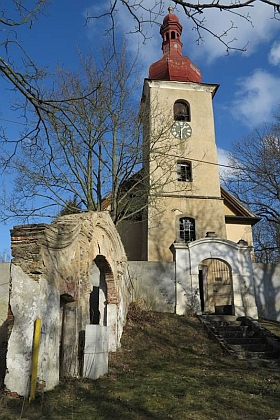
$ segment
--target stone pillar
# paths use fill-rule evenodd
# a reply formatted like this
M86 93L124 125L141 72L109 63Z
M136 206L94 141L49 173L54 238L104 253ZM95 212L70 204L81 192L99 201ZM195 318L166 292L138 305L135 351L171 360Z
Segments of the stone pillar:
M118 331L118 305L113 303L108 303L107 308L107 316L108 338L108 350L113 352L116 351L119 346Z

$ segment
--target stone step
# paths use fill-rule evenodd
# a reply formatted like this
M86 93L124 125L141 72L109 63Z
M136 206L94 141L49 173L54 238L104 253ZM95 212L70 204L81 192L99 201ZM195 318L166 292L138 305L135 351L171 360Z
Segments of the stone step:
M235 351L240 351L259 352L270 352L275 350L269 346L265 343L259 344L253 344L249 343L251 344L241 344L243 345L237 344L230 344L229 347Z
M280 367L280 359L246 359L246 362L251 366L255 368L258 367L264 367L264 368L273 370L276 369L278 370Z
M273 351L256 352L246 351L237 351L236 354L239 359L256 359L277 360L279 359L279 355L277 352Z
M221 326L217 325L219 326L215 326L215 329L220 332L230 332L234 333L236 332L240 332L247 333L245 332L249 329L248 328L247 326L243 326L239 325L240 326L235 325L231 325Z
M254 332L249 334L245 331L241 330L231 331L233 330L216 330L217 335L218 334L224 338L249 338L247 339L254 338L262 338L262 334L259 332Z
M225 316L209 315L200 317L200 319L208 330L210 336L215 337L226 351L230 354L240 359L245 360L252 366L262 366L273 369L280 367L280 341L277 337L272 339L271 333L259 325L257 321L244 317L236 319L234 316Z
M216 322L220 322L218 323L225 322L238 322L236 318L236 316L232 315L216 315L212 314L214 315L202 315L203 319L206 321L210 321L211 323Z
M265 343L265 339L262 337L248 337L236 338L232 338L228 337L226 340L229 345L261 345Z

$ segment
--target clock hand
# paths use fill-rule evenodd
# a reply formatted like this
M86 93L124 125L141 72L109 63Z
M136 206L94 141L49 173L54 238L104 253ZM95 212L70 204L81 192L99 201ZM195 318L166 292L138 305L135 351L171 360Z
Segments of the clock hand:
M183 131L184 127L182 126L180 126L180 137L182 140L183 134L182 135Z

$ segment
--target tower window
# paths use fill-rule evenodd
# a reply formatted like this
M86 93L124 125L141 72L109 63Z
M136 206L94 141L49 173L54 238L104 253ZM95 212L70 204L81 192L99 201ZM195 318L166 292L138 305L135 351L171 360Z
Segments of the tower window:
M192 172L191 163L186 161L178 161L177 164L177 180L180 181L191 181L192 179Z
M190 121L190 107L189 103L183 100L179 100L174 103L174 120L181 121Z
M185 242L190 242L195 240L195 223L194 219L186 217L184 217L179 219L179 238Z

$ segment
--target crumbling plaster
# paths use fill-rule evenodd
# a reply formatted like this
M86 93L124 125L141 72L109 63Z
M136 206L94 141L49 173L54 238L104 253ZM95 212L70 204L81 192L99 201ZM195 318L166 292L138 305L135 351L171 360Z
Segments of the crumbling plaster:
M35 318L41 318L42 322L38 372L38 380L47 389L53 388L59 381L59 360L61 333L61 295L66 296L75 307L75 336L71 337L72 342L71 355L74 364L69 369L70 377L79 373L78 346L79 333L89 324L89 295L92 289L90 274L93 263L97 256L101 256L106 262L107 304L109 339L109 351L115 351L119 346L127 311L131 296L131 286L127 274L127 262L125 252L117 232L108 212L91 212L60 217L54 222L50 224L16 226L11 232L13 259L11 265L11 284L10 305L15 320L8 346L7 361L7 371L5 382L6 388L21 395L28 395L32 353L33 329ZM71 326L71 335L74 327Z

